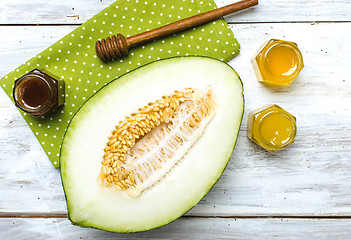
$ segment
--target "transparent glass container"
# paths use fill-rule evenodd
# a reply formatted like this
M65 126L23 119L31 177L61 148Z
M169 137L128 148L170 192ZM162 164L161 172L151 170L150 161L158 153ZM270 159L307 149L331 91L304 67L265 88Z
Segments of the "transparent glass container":
M60 79L59 80L55 79L47 74L43 70L35 69L30 72L24 75L15 81L13 92L14 102L15 100L15 105L23 111L31 115L36 116L41 116L64 104L64 90L64 81Z
M249 113L247 134L248 138L263 148L270 152L273 152L284 148L288 146L294 142L297 130L296 125L296 118L288 112L282 108L277 105L269 105L256 110Z
M282 40L272 39L263 45L251 60L254 69L258 80L261 82L271 85L289 85L299 74L304 67L303 58L301 53L296 43Z

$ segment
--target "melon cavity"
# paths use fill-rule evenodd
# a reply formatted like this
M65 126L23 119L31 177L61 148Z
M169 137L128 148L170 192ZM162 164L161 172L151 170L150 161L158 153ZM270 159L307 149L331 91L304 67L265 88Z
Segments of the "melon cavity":
M135 232L149 230L166 224L181 216L203 198L222 174L234 148L241 122L244 102L240 78L230 66L220 61L204 57L178 57L151 63L125 75L105 86L83 105L73 118L63 140L60 159L62 180L66 197L69 217L73 224L117 232Z
M100 176L103 187L113 187L119 191L127 190L133 196L138 196L143 191L151 187L170 171L175 165L186 153L201 135L207 124L211 119L214 114L215 108L215 103L210 90L202 93L200 91L189 88L182 91L176 91L170 96L163 96L161 99L149 104L126 118L117 125L111 136L106 148Z

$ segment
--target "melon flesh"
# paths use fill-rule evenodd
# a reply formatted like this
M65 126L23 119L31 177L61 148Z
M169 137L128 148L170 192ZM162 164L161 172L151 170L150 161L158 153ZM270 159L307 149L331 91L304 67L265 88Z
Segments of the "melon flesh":
M60 159L60 171L66 197L69 217L73 224L88 227L92 227L115 232L135 232L149 230L166 224L180 217L202 199L220 177L229 160L235 145L242 118L244 103L242 84L238 75L229 65L214 59L203 57L179 57L159 61L149 64L131 72L108 84L99 91L83 105L73 118L65 135L62 145ZM156 182L135 197L127 191L119 191L113 188L103 187L99 178L101 169L106 142L117 124L148 103L160 99L165 95L170 95L176 90L182 90L188 88L204 91L211 89L215 103L214 115L188 149L171 168Z

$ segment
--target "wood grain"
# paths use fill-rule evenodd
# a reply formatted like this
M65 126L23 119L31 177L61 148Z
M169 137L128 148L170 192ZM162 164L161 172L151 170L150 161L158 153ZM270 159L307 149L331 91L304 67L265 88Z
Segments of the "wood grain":
M119 33L116 35L97 41L95 46L96 54L101 60L105 62L114 59L127 56L130 48L149 42L153 40L154 41L162 37L168 36L172 34L178 33L183 31L215 20L232 13L245 10L246 9L257 5L259 1L255 0L243 0L238 2L227 5L226 6L202 13L174 22L164 25L160 27L133 35L129 37L126 37ZM117 46L114 48L111 46Z
M21 218L5 219L0 219L0 229L9 229L4 232L0 232L0 239L19 239L23 240L30 239L83 239L87 240L94 239L136 239L140 240L153 239L197 239L202 240L225 239L287 239L291 240L310 239L349 239L350 233L351 219L306 219L284 218L238 218L234 219L220 218L183 218L163 227L146 232L123 234L107 232L99 230L87 228L81 228L73 225L66 219L25 219Z
M203 239L257 239L308 239L348 239L351 234L351 90L351 77L349 64L351 35L351 2L347 0L329 1L261 0L257 8L225 17L241 45L241 53L228 63L237 70L244 84L245 112L236 148L224 173L218 182L202 201L183 217L167 226L144 233L130 234L117 234L73 226L66 218L67 210L58 170L54 169L41 147L8 97L0 90L0 239ZM113 2L113 0L42 1L4 0L0 2L0 78L52 44ZM260 46L270 38L286 39L297 42L304 57L305 67L299 77L289 86L272 88L258 83L249 60ZM272 154L265 152L247 139L246 134L248 112L267 103L275 103L297 116L298 134L295 143L285 150ZM229 5L233 0L217 0L218 6Z
M128 37L127 40L129 47L133 47L144 43L149 41L155 39L185 30L217 19L221 17L225 16L231 13L237 12L254 6L258 4L258 0L246 0L227 5L217 9L200 14L172 23L166 25L149 31Z
M269 216L273 215L290 216L351 216L351 166L349 162L351 155L350 143L351 119L350 76L348 68L348 59L351 54L348 44L351 40L349 35L345 37L344 30L351 28L351 23L323 24L303 24L248 24L231 26L241 43L241 54L229 62L238 72L244 83L244 92L246 100L246 109L237 145L227 168L220 180L205 198L186 215L191 216ZM15 108L10 102L7 96L1 91L0 98L0 108L7 110L1 116L0 124L1 134L0 142L2 167L0 168L2 181L0 195L1 213L13 212L46 213L66 213L66 207L58 171L53 169L43 151ZM270 88L257 82L249 59L264 41L272 37L297 41L305 59L305 68L297 79L287 88ZM294 144L286 150L273 154L266 153L246 138L246 127L247 115L249 111L268 103L276 103L295 115L298 122L298 135ZM22 56L12 62L6 60L11 58L11 53L6 51L0 58L0 72L4 73L32 56L74 28L74 27L42 27L0 27L0 36L24 36L22 46L11 52ZM9 47L19 45L16 41L4 39L5 43ZM30 41L31 37L38 40Z
M49 1L33 0L29 1L17 0L2 0L0 6L0 24L79 24L83 23L102 10L114 2L113 0L73 0ZM251 9L225 17L227 21L233 23L281 22L312 22L329 21L333 22L338 21L350 21L351 3L349 0L333 0L335 1L325 0L314 1L306 0L259 0L259 8ZM237 1L238 0L215 0L219 7L227 5Z

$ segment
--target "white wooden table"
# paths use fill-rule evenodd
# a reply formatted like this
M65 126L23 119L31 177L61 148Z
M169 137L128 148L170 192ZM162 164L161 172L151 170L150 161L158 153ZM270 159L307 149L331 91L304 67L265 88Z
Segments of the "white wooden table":
M351 239L351 46L351 0L322 0L318 1L298 0L261 0L258 7L225 18L241 44L241 54L229 62L240 75L244 84L246 103L244 116L236 148L226 169L219 181L203 200L183 217L164 227L147 232L132 234L119 234L72 226L67 218L65 200L58 170L53 168L45 153L17 110L2 90L0 90L0 239L194 239ZM0 0L0 73L1 77L55 42L110 4L113 0ZM270 38L284 39L297 42L304 57L305 67L297 79L288 87L271 88L257 82L249 59L263 43ZM247 112L268 103L276 103L297 116L298 133L295 143L287 149L273 154L265 152L246 138ZM231 0L217 0L219 6L230 4Z

